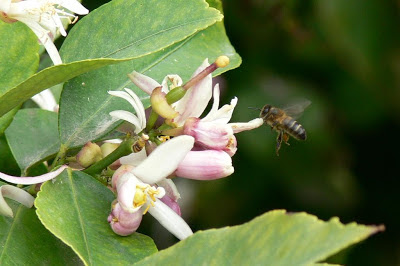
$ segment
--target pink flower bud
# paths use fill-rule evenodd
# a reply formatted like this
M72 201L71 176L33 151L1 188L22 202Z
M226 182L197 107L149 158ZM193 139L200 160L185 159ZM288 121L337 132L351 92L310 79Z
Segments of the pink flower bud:
M171 198L169 196L165 195L164 197L160 199L163 203L164 203L170 208L177 214L180 216L181 216L181 212L179 204Z
M117 234L122 236L126 236L131 234L135 232L138 228L141 222L143 214L141 210L131 213L127 212L122 208L118 202L116 203L114 202L112 206L112 211L108 217L108 221L113 231Z
M175 173L176 176L182 177L190 179L203 180L210 180L222 178L231 175L234 171L231 158L226 152L214 150L205 150L203 151L190 151L179 165Z
M237 149L236 144L236 139L233 134L233 131L231 127L225 123L209 122L202 121L198 118L191 117L187 119L184 125L184 134L192 136L195 138L195 144L206 149L218 150L222 150L228 152L231 156L235 153Z

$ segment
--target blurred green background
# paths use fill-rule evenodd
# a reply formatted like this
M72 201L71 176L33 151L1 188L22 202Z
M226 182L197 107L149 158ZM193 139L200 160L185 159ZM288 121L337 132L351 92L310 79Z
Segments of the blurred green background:
M258 112L247 107L261 107L267 103L280 107L284 106L300 98L312 100L312 104L299 120L308 132L308 141L301 142L291 139L290 146L283 145L279 158L274 154L276 133L264 126L251 132L244 132L237 135L239 150L233 158L236 173L228 178L207 182L177 180L181 189L183 216L195 231L244 223L263 213L273 209L285 209L292 212L305 211L325 220L337 215L344 223L355 221L365 224L385 224L387 230L334 257L330 261L350 265L400 265L400 246L399 177L397 163L399 163L397 136L400 131L400 84L399 1L371 0L298 1L290 0L227 0L223 2L227 34L243 60L242 66L216 79L224 89L222 103L228 103L235 95L240 99L232 121L247 121L258 116ZM159 248L165 248L176 240L150 217L146 216L139 231L153 236ZM91 10L107 1L88 0L82 2Z

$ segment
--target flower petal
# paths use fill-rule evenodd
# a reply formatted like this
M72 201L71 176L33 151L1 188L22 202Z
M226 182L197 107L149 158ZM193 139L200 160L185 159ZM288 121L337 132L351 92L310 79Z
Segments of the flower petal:
M141 182L134 175L129 172L118 178L117 183L116 181L116 186L118 194L117 198L119 203L123 209L127 212L132 213L136 212L140 207L135 207L133 206L135 193L136 193L136 185Z
M74 13L81 15L84 15L89 13L89 10L85 8L82 4L75 0L61 0L63 1L59 1L59 4L65 8L73 12Z
M257 128L264 124L264 122L262 118L257 118L245 123L231 123L227 124L230 125L234 133L238 133L243 131L250 130Z
M131 72L133 73L128 74L128 76L133 83L138 87L149 95L150 95L155 88L161 86L158 82L151 78L147 76L142 74L135 71Z
M159 146L138 166L132 171L134 174L136 176L146 183L153 184L158 182L172 173L173 173L179 164L190 150L193 148L194 142L194 138L190 136L178 136L164 143Z
M185 95L181 100L176 103L176 111L182 114L173 121L179 126L182 126L185 120L189 117L199 117L204 111L207 106L210 99L212 95L212 75L210 74L203 79L195 85L189 89ZM208 59L206 59L198 69L194 72L193 77L209 66Z
M179 239L182 240L188 237L194 233L192 231L188 225L181 217L165 204L159 200L157 200L152 207L149 208L149 212L153 217L159 221L161 225L165 227L165 228Z
M119 119L124 120L134 125L135 129L134 131L136 134L143 130L142 126L141 128L141 123L138 117L133 114L130 112L123 110L116 110L118 111L113 111L109 113L112 117Z
M47 89L33 96L31 99L42 109L54 112L57 111L58 107L58 105L51 91L52 90Z
M122 157L119 159L121 164L124 165L126 165L137 166L147 158L146 150L144 149L142 149L142 150L136 153L132 153L129 155Z
M161 85L162 87L162 92L167 93L169 92L168 81L171 81L172 83L172 87L174 88L182 85L183 83L183 82L180 76L175 74L169 74L171 75L167 75L163 80Z
M6 197L14 200L22 204L28 208L32 208L34 201L34 197L24 190L10 185L4 185L0 187L0 215L8 216L13 218L13 214L12 210L4 199L4 197Z
M157 185L162 187L165 189L166 193L166 195L176 202L177 200L181 198L180 193L179 193L177 188L173 181L170 179L164 179L159 182L157 182Z
M214 120L212 119L214 115L218 110L219 104L220 93L219 84L216 84L214 87L213 100L213 104L211 109L209 113L203 119L202 117L202 121L210 121Z
M109 222L112 229L115 233L122 236L126 236L131 234L135 232L140 225L142 219L143 213L140 209L133 213L127 212L122 208L118 202L112 206L112 210L108 218L108 222Z
M124 88L124 89L132 98L135 102L137 106L137 109L134 110L137 112L137 115L141 123L142 128L145 128L146 126L146 120L145 109L142 102L138 96L131 90L127 88Z
M4 180L10 183L28 185L40 183L50 180L58 176L63 170L67 168L68 167L64 165L55 171L51 172L48 173L43 175L31 177L19 177L7 175L3 173L0 173L0 179Z

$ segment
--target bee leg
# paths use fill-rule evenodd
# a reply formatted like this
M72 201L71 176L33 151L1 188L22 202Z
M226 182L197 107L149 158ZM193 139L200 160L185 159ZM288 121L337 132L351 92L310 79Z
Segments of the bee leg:
M271 126L271 131L275 129L275 128L278 123L279 122L274 122Z
M284 133L283 132L283 136L281 137L283 137L283 141L288 145L290 145L288 142L290 136L288 135L290 134Z
M281 146L283 133L282 131L279 131L277 138L276 151L277 156L279 156L279 151Z

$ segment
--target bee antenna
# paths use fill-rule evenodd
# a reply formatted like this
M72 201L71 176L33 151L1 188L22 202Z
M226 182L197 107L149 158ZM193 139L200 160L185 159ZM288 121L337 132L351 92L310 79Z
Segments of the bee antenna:
M261 109L260 108L252 107L248 107L248 109L251 109L261 111Z

